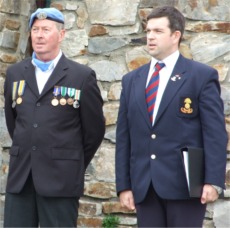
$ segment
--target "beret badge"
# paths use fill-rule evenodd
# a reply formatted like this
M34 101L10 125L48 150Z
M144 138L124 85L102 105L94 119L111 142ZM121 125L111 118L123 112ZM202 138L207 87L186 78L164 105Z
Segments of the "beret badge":
M37 18L43 20L47 18L47 13L45 12L41 12L37 14Z

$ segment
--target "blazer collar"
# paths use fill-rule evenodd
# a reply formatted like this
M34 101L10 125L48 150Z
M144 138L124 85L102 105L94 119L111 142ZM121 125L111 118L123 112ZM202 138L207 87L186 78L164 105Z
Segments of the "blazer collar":
M151 127L151 124L149 118L149 114L148 114L146 101L145 94L146 83L150 66L150 63L147 64L142 66L137 72L137 76L133 84L135 93L135 98L139 107L140 110L147 124Z
M170 77L163 95L158 111L154 125L156 125L160 118L163 114L171 101L176 95L180 88L186 80L186 74L185 76L186 69L185 58L181 55L180 55L175 66L171 76ZM148 111L147 110L147 106L145 97L145 93L146 83L150 65L150 62L139 69L137 73L137 77L135 79L134 83L135 97L140 110L146 122L149 127L152 127L152 124L150 123Z
M39 94L38 88L36 80L35 71L33 64L31 62L31 58L29 58L25 66L24 75L24 77L28 87L30 87L31 91L35 94L36 97L40 98L44 96L50 89L56 85L58 81L59 81L64 77L66 76L66 70L68 67L67 60L66 62L66 58L63 53L62 56L56 66L50 77L47 82L41 94Z

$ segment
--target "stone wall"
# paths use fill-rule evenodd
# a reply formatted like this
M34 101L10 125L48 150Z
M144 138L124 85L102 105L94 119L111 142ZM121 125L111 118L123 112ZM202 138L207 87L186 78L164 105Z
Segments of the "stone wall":
M145 35L144 30L146 16L154 6L171 5L176 7L185 15L187 22L185 35L180 50L184 56L197 60L212 66L219 71L222 94L225 108L226 126L230 136L230 45L230 0L224 0L109 0L74 0L50 1L51 5L61 10L65 14L67 32L65 40L62 45L62 49L66 56L76 61L90 66L96 71L99 85L104 101L104 112L107 127L104 140L96 155L87 170L85 185L85 195L80 199L79 219L78 223L79 227L100 227L103 218L109 214L116 214L120 219L121 226L136 226L136 219L135 214L120 207L115 190L114 162L115 142L115 133L121 87L121 78L127 72L149 61L150 58L145 47ZM4 118L4 109L3 86L5 78L5 72L8 66L23 59L30 54L30 45L27 26L30 13L36 8L36 0L0 0L0 228L2 224L5 189L9 160L8 151L11 144L6 128ZM213 204L209 204L204 222L204 227L230 227L229 213L230 209L230 143L228 149L228 163L226 173L226 183L227 189L224 197Z

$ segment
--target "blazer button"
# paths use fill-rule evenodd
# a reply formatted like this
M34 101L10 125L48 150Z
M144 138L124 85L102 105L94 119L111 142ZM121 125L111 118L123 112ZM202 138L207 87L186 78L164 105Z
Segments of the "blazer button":
M152 160L156 159L156 155L154 154L152 154L151 157L151 159L154 159Z
M37 148L38 147L34 146L32 148L33 151L37 150Z
M35 106L40 107L41 105L41 103L39 102L35 104L37 105Z
M153 133L151 136L152 139L155 139L156 137L155 133L154 135Z
M38 126L38 124L34 123L33 126L35 128L39 127Z

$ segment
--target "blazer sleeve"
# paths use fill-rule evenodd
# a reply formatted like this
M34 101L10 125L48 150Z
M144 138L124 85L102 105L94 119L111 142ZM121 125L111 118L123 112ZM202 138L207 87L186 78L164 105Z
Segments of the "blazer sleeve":
M130 168L130 143L129 126L127 117L128 111L129 89L128 90L130 83L124 75L122 82L122 89L120 99L120 106L118 116L116 135L116 153L115 157L116 175L116 187L118 195L121 191L127 190L131 190Z
M206 82L201 90L199 106L200 111L200 115L203 132L203 140L205 155L205 183L219 186L225 188L224 184L225 180L226 163L227 157L227 142L228 140L225 125L224 113L223 108L223 102L220 96L220 87L218 79L218 74L216 70L212 69L205 72L208 76Z
M97 85L96 76L95 72L92 69L89 76L85 81L82 88L80 102L81 100L81 116L82 130L84 149L84 157L85 169L86 169L93 157L101 143L103 139L105 131L105 122L102 109L103 105L103 101L101 96L100 91Z
M10 72L8 68L6 75L6 77L4 85L4 90L5 106L4 104L5 115L6 123L9 134L12 140L13 137L13 134L15 127L16 112L14 108L12 108L12 90L13 82L11 82L10 77Z

